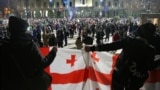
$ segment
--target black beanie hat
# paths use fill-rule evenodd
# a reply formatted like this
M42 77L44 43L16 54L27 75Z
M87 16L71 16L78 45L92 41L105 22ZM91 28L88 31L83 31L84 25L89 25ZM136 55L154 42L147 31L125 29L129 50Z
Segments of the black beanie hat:
M135 33L134 31L135 36L136 35L137 37L137 35L147 39L150 39L154 34L156 30L156 29L155 25L149 22L149 23L142 24Z
M8 22L9 29L8 29L10 33L22 33L26 32L29 25L27 22L28 21L26 21L21 18L14 16L10 16L9 19L9 24Z
M142 31L143 30L147 33L153 34L156 30L156 28L154 24L150 23L144 23L146 24L142 24L140 27Z

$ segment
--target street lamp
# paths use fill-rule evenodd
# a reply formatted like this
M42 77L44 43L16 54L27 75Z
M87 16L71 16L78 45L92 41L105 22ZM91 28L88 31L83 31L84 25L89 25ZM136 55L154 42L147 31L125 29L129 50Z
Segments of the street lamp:
M4 11L4 12L7 17L10 13L10 9L9 8L5 8Z

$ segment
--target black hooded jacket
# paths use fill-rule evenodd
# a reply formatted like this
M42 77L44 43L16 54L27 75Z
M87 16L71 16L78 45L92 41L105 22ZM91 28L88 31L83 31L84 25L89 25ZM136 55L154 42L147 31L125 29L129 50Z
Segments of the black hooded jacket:
M144 40L140 37L130 36L128 37L115 42L109 44L109 43L101 45L91 47L91 50L94 51L97 49L99 51L105 51L103 50L109 51L113 50L122 49L122 50L121 54L120 54L116 64L116 68L120 69L119 70L123 69L127 69L129 68L129 64L133 64L131 63L134 62L136 63L137 71L142 72L146 72L151 69L152 69L154 61L155 52L155 48L151 45L147 43L148 42Z
M41 54L38 47L37 47L35 43L32 39L31 35L26 33L19 33L15 34L11 34L10 38L8 42L4 44L2 44L0 52L1 70L1 80L3 84L4 82L8 83L8 81L13 81L19 83L19 87L20 86L20 82L25 76L25 78L29 78L36 77L41 75L43 70L50 65L53 61L56 55L56 51L55 53L52 49L44 58Z

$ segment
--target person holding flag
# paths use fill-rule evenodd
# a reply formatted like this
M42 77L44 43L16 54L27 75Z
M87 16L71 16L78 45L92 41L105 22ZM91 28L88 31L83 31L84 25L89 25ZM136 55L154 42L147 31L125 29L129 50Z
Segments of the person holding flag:
M1 74L1 90L47 90L48 88L51 84L52 79L50 75L43 70L50 65L53 62L57 52L57 47L53 47L49 53L44 57L42 56L36 43L32 40L32 36L28 33L27 32L28 25L27 21L26 21L21 18L14 16L10 16L9 19L9 25L8 23L9 28L8 30L10 34L10 37L8 41L0 46Z
M155 26L151 23L144 23L146 24L142 24L138 29L130 35L125 38L119 40L111 43L102 44L90 46L85 46L85 50L86 52L93 51L109 51L113 50L122 49L122 50L118 58L113 71L112 74L112 82L111 89L114 90L139 90L144 84L148 77L149 76L148 71L152 70L158 66L154 66L155 64L154 60L156 49L154 46L149 43L149 41L153 36L156 30Z

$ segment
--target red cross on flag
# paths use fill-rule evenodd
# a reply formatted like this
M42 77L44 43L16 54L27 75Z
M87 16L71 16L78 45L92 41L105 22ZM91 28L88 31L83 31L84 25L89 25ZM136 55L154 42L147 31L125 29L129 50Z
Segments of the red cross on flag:
M92 52L86 53L86 52L82 50L70 49L58 48L57 56L56 57L54 61L50 66L50 67L45 70L53 77L51 78L53 78L51 86L48 90L110 90L111 80L111 73L115 63L118 55L112 55L106 52ZM153 71L150 76L152 76L155 78L149 77L144 86L141 90L160 90L160 69ZM41 51L44 56L48 53L50 49L48 48L40 48Z

